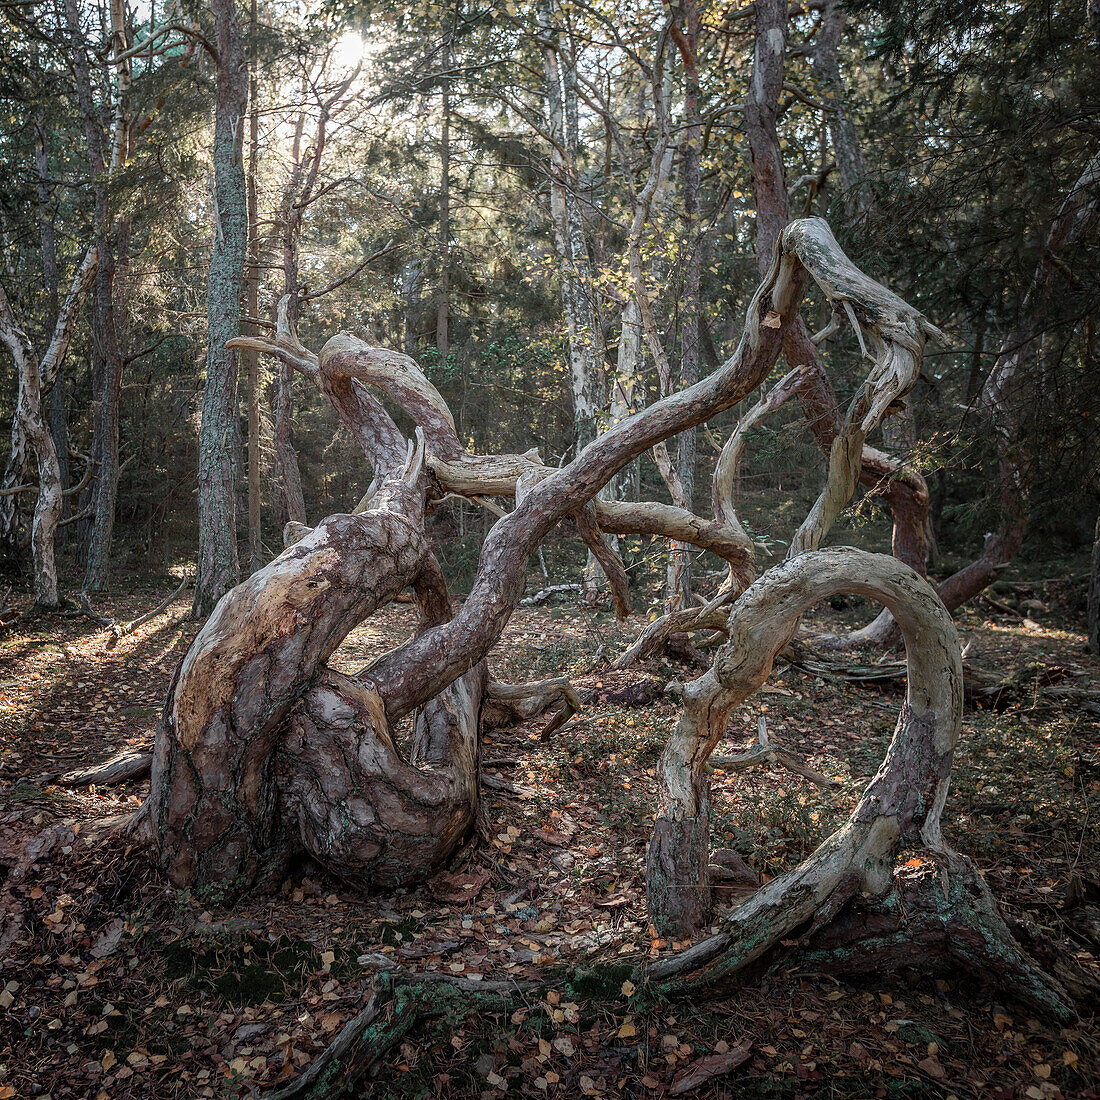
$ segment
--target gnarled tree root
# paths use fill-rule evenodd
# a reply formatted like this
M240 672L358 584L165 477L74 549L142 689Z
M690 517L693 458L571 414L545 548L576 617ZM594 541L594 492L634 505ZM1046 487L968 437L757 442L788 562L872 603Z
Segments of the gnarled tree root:
M801 939L797 947L777 962L759 952L756 921L739 922L736 909L729 914L726 930L650 967L645 977L667 996L698 996L704 989L742 981L765 965L853 978L873 976L900 970L915 970L924 975L961 976L994 989L1046 1016L1063 1022L1075 1018L1074 998L1084 996L1095 1002L1097 997L1088 977L1068 959L1059 959L1060 977L1046 973L1009 931L985 882L970 861L954 853L916 849L906 852L907 860L894 869L889 889L877 895L863 892L855 875L845 876L790 935Z
M1097 1003L1096 983L1069 960L1058 960L1061 982L1043 971L1012 936L980 875L964 857L914 853L895 873L892 890L881 896L863 897L854 878L843 879L832 898L806 926L798 946L776 958L771 951L752 972L742 962L748 948L744 942L717 936L683 952L634 971L635 984L650 992L674 998L693 997L736 982L759 968L808 971L858 979L901 970L965 978L1017 1001L1044 1017L1064 1022L1074 1019L1073 996ZM347 1022L333 1041L297 1079L266 1095L263 1100L324 1100L344 1095L419 1021L450 1013L465 1016L476 1010L507 1013L517 1004L537 1000L550 983L487 979L478 981L441 974L394 970L380 974L361 1012ZM578 963L574 978L596 974L600 963ZM558 975L554 983L559 987L569 979Z
M968 974L1004 992L1042 1014L1063 1021L1074 1018L1071 996L1061 982L1041 969L1015 942L984 880L970 861L956 854L906 853L910 858L895 871L892 889L883 895L866 897L855 891L829 923L811 930L801 945L795 964L839 976L865 976L911 967L926 973Z

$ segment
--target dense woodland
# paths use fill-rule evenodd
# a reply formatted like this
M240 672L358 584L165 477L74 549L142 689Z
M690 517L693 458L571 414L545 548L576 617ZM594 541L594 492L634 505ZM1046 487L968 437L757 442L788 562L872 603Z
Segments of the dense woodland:
M0 973L0 1097L667 1095L1095 1096L1100 933L1100 3L867 0L317 2L0 0L0 391L8 442L0 489Z

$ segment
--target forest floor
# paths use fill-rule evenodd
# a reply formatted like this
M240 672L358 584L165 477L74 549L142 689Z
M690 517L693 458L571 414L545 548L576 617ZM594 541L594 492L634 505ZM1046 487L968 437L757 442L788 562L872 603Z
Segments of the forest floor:
M148 782L111 789L60 788L58 776L124 749L150 746L168 680L194 633L184 596L169 611L118 642L84 617L55 617L13 621L0 634L0 859L10 871L0 888L0 918L14 937L0 962L0 1097L140 1098L257 1096L296 1077L361 1008L379 973L394 965L484 980L538 978L545 991L501 1006L466 993L408 1032L350 1093L377 1097L778 1096L1066 1098L1097 1096L1100 1037L1090 1020L1062 1029L982 990L979 974L889 975L861 986L793 970L780 958L741 988L705 1002L660 999L626 979L639 961L684 946L655 939L645 917L643 872L654 807L654 767L676 713L670 697L641 687L688 675L684 668L654 661L644 675L600 671L640 628L571 606L518 610L491 662L495 679L526 680L567 673L596 693L593 703L544 743L538 721L492 733L483 747L484 772L500 781L486 793L486 834L463 851L448 871L415 889L365 898L309 867L297 870L280 895L224 907L215 896L193 897L171 889L119 828L144 797ZM1075 703L1042 693L1044 680L1100 688L1100 662L1083 654L1083 635L1060 628L1058 610L1021 615L979 606L958 620L973 662L1015 679L996 707L968 709L945 820L950 842L975 860L1007 913L1033 921L1089 968L1100 959L1100 720ZM772 733L843 785L825 791L781 770L714 775L714 843L737 848L761 877L772 876L799 861L844 818L881 759L895 722L901 691L859 688L781 668L733 719L725 753L750 739L762 714ZM354 632L337 653L338 666L354 670L410 632L414 610L397 603ZM101 612L134 618L169 591L165 580L102 603Z

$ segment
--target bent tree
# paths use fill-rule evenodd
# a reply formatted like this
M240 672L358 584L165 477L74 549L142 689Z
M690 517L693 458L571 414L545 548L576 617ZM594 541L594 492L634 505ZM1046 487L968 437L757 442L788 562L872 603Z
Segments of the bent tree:
M481 714L525 695L550 702L569 690L559 684L497 685L488 679L486 660L523 592L527 559L556 524L572 523L612 562L604 536L644 532L714 550L727 562L728 576L707 617L720 610L726 639L708 672L683 687L683 712L658 767L659 805L647 862L648 906L655 925L681 938L715 920L710 887L708 761L734 707L762 684L807 607L838 592L859 592L887 605L904 631L910 686L888 754L848 822L800 866L717 918L721 931L648 968L647 979L689 989L731 975L798 933L823 968L925 966L966 961L1037 1007L1066 1017L1071 993L1018 949L979 875L946 844L940 825L961 716L961 660L953 623L926 581L892 558L846 549L816 550L856 485L864 438L915 382L932 324L849 262L823 220L790 222L777 236L771 263L748 308L741 345L714 374L622 420L589 443L564 469L543 466L536 453L484 456L464 450L445 402L410 357L337 334L316 355L301 346L284 313L275 338L231 341L271 354L317 384L362 447L374 471L372 486L355 513L329 516L311 531L297 525L292 546L221 599L176 671L157 734L150 795L136 823L152 840L159 863L180 887L216 887L231 894L275 885L294 856L306 854L344 880L377 888L418 881L447 859L473 828L478 806ZM753 549L733 509L731 461L719 462L712 521L663 504L602 501L596 494L618 471L648 448L735 405L765 380L775 364L812 278L838 313L857 325L874 361L832 449L827 484L794 541L792 558L754 580ZM424 532L425 515L448 494L514 497L515 505L486 536L473 588L456 612ZM414 636L352 678L325 665L347 633L408 586L415 595L420 620ZM379 398L399 405L417 426L411 442L400 431ZM412 720L403 746L394 732L404 718ZM762 744L741 765L770 758Z

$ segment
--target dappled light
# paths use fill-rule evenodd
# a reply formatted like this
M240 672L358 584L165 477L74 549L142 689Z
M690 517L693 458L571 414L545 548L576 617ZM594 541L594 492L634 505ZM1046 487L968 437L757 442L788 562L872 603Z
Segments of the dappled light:
M0 478L0 1100L326 1100L336 1098L933 1096L1084 1100L1100 1089L1100 503L1099 4L1034 5L603 0L127 4L120 0L23 0L1 6L0 392L7 446Z

